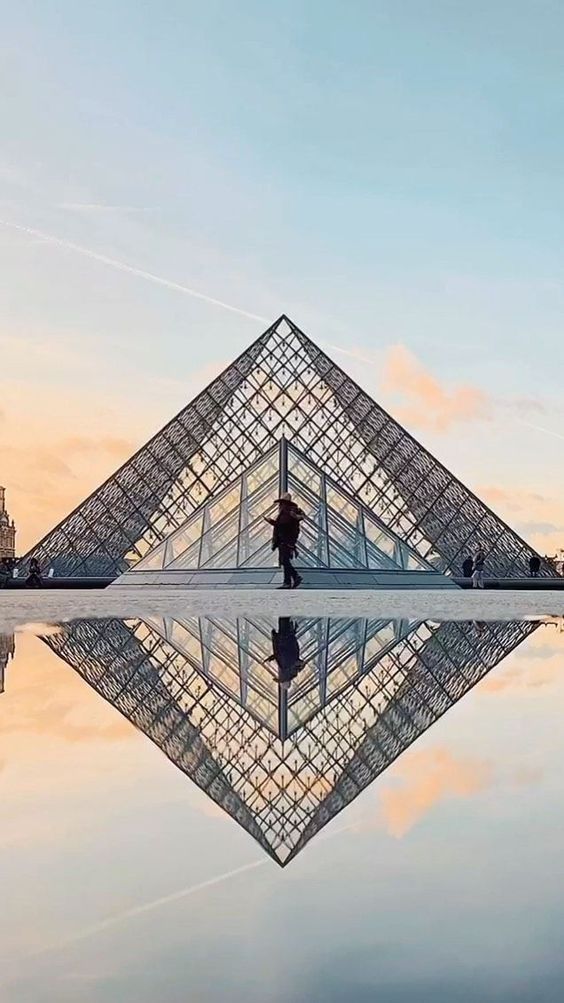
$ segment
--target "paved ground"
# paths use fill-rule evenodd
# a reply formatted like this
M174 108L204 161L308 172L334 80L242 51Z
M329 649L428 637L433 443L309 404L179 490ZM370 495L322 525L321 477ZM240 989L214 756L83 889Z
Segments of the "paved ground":
M564 615L564 592L460 591L456 590L434 591L305 591L301 592L257 591L208 591L190 592L160 588L155 590L123 590L114 587L110 590L94 591L0 591L0 630L5 631L26 623L49 623L83 617L123 617L156 614L183 615L242 616L247 615L346 616L448 620L500 620L545 615Z

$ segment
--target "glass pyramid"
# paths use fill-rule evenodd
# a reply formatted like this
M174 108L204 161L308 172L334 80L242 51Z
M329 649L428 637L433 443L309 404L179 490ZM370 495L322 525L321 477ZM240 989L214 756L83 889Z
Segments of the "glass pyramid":
M263 849L278 863L285 866L326 825L418 738L539 625L532 621L489 623L408 623L396 625L368 621L298 620L293 624L304 664L294 678L276 682L278 693L284 693L297 719L283 736L276 722L272 681L267 676L267 651L277 650L274 635L282 632L280 621L172 621L110 618L61 623L59 631L42 640L72 667L106 700L145 734L181 770L256 839Z
M143 572L143 583L167 581L161 572L247 568L274 567L278 561L271 548L272 528L263 517L275 514L275 499L288 490L305 515L301 525L298 562L301 567L344 569L415 570L433 572L434 568L389 529L357 499L343 490L283 437L270 451L222 491L215 494L164 541L147 554L119 583L133 582Z
M479 545L486 549L488 573L499 577L527 575L529 558L536 553L340 369L289 318L282 316L212 383L26 555L24 567L33 555L44 566L53 566L57 575L118 577L186 525L187 519L267 454L283 436L323 474L330 478L336 492L344 492L371 513L378 527L382 526L441 572L459 573L464 556ZM314 536L322 552L326 537L323 530ZM556 573L542 561L541 574L549 577ZM344 534L342 549L349 555L350 534ZM209 560L220 557L214 540ZM336 493L331 507L337 511L341 500ZM248 535L249 549L261 542ZM340 538L334 533L330 537L336 549ZM234 540L231 523L225 536ZM190 527L197 537L197 521ZM353 532L353 542L361 537Z

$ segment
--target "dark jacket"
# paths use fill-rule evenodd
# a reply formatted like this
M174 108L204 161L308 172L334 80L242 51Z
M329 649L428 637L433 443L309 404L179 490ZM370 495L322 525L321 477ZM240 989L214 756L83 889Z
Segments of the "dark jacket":
M467 578L471 577L473 570L473 559L469 556L463 561L462 568L463 576Z
M278 631L272 629L273 658L278 665L280 682L289 682L297 675L301 666L299 645L294 624L289 618L279 618Z
M272 522L273 527L272 550L278 549L282 546L295 550L300 531L300 520L298 516L303 515L302 511L293 503L286 505L281 505L279 514Z

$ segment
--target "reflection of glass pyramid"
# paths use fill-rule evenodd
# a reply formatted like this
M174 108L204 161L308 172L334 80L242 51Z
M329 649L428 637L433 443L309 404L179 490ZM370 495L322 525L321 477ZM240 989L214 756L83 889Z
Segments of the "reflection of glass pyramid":
M528 560L535 552L498 518L362 390L287 318L281 317L218 378L35 547L26 557L37 556L42 566L53 566L57 575L115 577L129 569L184 525L188 517L242 475L284 436L342 491L356 500L409 549L444 572L458 572L466 552L482 544L488 555L488 573L498 577L528 574ZM551 568L543 563L541 575L554 575ZM333 535L335 549L340 540Z
M240 621L228 623L105 619L63 623L58 633L43 639L99 693L151 739L177 767L184 772L259 842L263 849L281 865L288 863L323 827L392 763L407 747L538 626L535 622L414 624L390 625L359 621L299 620L294 626L306 666L280 689L290 702L295 687L295 725L286 738L275 733L272 682L258 666L267 649L268 628L280 635L281 623ZM257 664L249 670L248 653L252 651ZM308 652L313 659L308 675ZM326 649L316 638L328 640Z
M153 616L135 631L137 638L152 651L155 631L192 666L228 695L236 700L274 734L283 739L297 730L352 683L360 679L409 635L412 646L417 647L432 631L401 620L321 619L315 618L296 621L281 617L274 632L271 622L264 617L231 619L200 617L177 618ZM278 664L273 656L273 633L283 637L284 630L291 635L299 664Z
M264 516L272 513L275 499L288 490L305 515L301 527L298 564L303 568L434 572L434 568L411 547L401 540L358 500L343 490L283 437L280 442L221 492L216 493L163 542L159 544L128 573L118 580L118 584L150 584L171 581L177 585L193 581L195 576L180 574L186 572L273 567L275 563L271 545L272 531ZM203 574L195 578L200 585L206 579Z

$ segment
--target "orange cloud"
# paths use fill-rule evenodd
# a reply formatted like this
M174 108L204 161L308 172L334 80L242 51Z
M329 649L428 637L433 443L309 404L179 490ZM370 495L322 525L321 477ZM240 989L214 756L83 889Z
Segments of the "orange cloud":
M22 553L81 501L130 456L138 444L132 440L105 433L90 436L78 435L73 436L61 435L58 426L47 417L42 428L37 420L30 419L16 431L14 422L6 435L0 441L0 482L7 487L7 506L18 527L17 552ZM69 423L79 427L79 416L69 414Z
M115 469L115 462L108 462L108 455L101 452L92 456L88 471L74 468L56 455L57 443L51 446L33 449L9 450L0 450L0 459L3 481L9 485L8 505L11 515L15 517L18 529L17 546L18 553L23 553L84 498ZM121 459L126 459L126 452Z
M95 489L145 441L224 368L218 361L189 373L185 380L172 380L155 374L139 375L135 383L92 390L85 381L93 363L88 351L68 353L66 344L50 334L44 342L35 340L22 352L25 336L13 345L0 333L0 352L8 364L2 372L2 420L0 424L0 484L6 487L8 509L18 527L17 550L21 555ZM71 368L62 393L60 376Z
M460 422L489 419L491 415L491 403L485 393L477 388L465 384L448 390L427 370L404 345L394 345L388 349L385 359L382 380L382 389L398 397L395 413L403 422L430 430L444 432Z
M448 749L434 748L408 754L401 758L391 773L397 783L380 791L381 815L387 830L394 837L401 838L436 805L449 799L470 797L487 788L493 780L492 766L486 761L456 758Z
M29 743L42 736L65 743L76 743L96 741L123 741L135 737L135 729L90 689L80 676L62 661L37 638L25 631L18 633L16 644L16 660L8 666L5 683L5 693L1 698L10 713L0 714L0 748L7 753L4 758L8 760L12 742L19 736ZM51 633L57 628L49 626L46 631ZM35 625L38 631L42 625Z
M488 503L527 540L543 553L553 554L564 545L564 501L559 497L541 494L520 485L502 487L490 484L480 486L477 490L478 495Z
M521 692L528 695L533 690L552 686L562 674L561 659L557 662L541 665L532 665L514 666L507 668L501 672L487 677L480 683L479 693L492 693Z
M521 694L528 697L535 691L555 686L563 677L562 656L558 654L540 661L533 658L529 660L520 660L487 676L479 685L478 692L484 694Z

